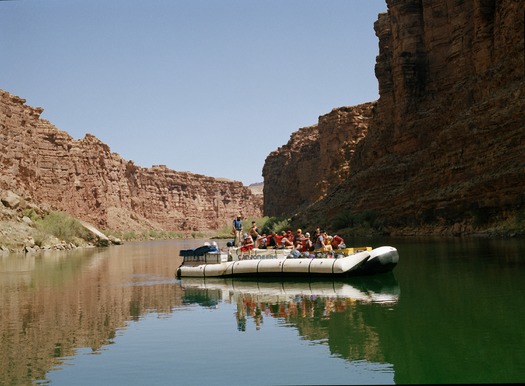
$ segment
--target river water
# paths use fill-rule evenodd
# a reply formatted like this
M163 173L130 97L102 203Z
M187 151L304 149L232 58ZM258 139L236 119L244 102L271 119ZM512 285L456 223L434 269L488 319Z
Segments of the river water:
M327 384L505 383L525 382L525 240L449 239L389 239L353 240L352 245L396 246L401 259L393 273L369 277L330 281L272 281L175 279L175 273L180 261L179 250L200 246L204 240L182 240L139 242L105 248L41 254L0 256L0 385L50 384L55 385L292 385Z

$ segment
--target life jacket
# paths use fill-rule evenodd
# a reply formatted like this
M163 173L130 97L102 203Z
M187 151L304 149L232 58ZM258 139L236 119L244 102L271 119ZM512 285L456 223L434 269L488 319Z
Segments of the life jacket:
M313 250L313 244L310 238L304 238L302 242L302 251L308 251Z
M334 235L331 243L332 247L336 248L338 246L342 243L344 243L344 239L341 237L337 235Z

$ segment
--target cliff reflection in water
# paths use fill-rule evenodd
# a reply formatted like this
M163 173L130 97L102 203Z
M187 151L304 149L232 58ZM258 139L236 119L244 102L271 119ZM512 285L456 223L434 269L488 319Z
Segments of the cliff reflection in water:
M98 351L105 345L112 344L119 330L125 328L128 321L137 319L148 312L156 312L160 314L171 314L173 308L181 305L182 296L179 287L174 285L175 280L166 280L166 274L174 271L180 262L176 260L138 259L131 255L145 254L138 243L133 249L127 248L93 249L47 253L34 255L20 255L0 256L0 373L0 385L29 384L36 380L44 380L47 372L63 364L63 359L76 355L77 348L89 348L94 352ZM152 273L147 278L142 272Z
M253 281L234 279L201 279L185 278L180 282L184 292L183 302L187 304L196 304L212 308L223 302L236 304L236 321L238 330L243 333L252 322L256 330L263 328L265 319L274 318L284 326L297 328L303 339L319 342L325 342L330 348L332 354L350 360L367 360L373 362L385 362L380 341L386 337L381 334L396 334L392 329L381 329L385 322L378 319L384 317L385 308L395 307L400 297L400 289L393 273L371 277L353 278L342 281Z
M0 256L0 384L30 384L36 381L46 383L47 373L63 367L79 354L80 348L98 354L117 341L133 320L142 320L147 314L156 314L158 318L171 318L175 309L186 308L188 303L214 307L222 302L236 305L236 316L232 315L232 322L241 331L249 328L260 329L271 318L283 326L297 328L301 336L308 340L326 343L334 354L351 360L362 359L385 363L382 359L381 342L395 332L377 321L392 307L396 307L399 296L399 288L393 276L347 280L343 282L259 282L223 280L205 281L176 280L174 274L180 263L178 248L185 249L196 244L181 242L160 242L135 243L113 248L55 252L32 255Z

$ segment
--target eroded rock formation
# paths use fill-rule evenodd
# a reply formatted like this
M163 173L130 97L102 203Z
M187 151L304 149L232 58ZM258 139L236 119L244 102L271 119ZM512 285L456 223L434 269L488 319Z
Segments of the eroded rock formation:
M298 211L302 207L323 198L332 187L344 181L350 174L350 163L357 143L365 137L368 129L368 125L375 103L367 103L359 106L338 108L319 118L318 124L300 129L292 134L288 143L270 154L267 158L263 169L264 185L264 206L266 215L273 216L289 215Z
M261 216L262 197L253 195L248 187L243 186L241 182L217 179L211 177L185 172L178 172L161 165L150 168L142 168L112 152L108 146L89 133L81 140L75 140L67 133L58 129L49 122L39 117L44 109L27 106L24 99L0 90L0 189L16 191L23 196L27 195L39 202L48 203L53 208L64 211L104 229L123 230L161 229L169 231L189 232L218 229L230 223L232 218L241 210L245 216Z
M348 177L340 184L332 184L322 200L297 216L297 222L310 224L321 219L326 224L338 216L370 212L392 232L403 233L403 228L422 229L428 225L433 233L469 233L493 221L519 219L525 209L525 52L524 48L525 2L512 0L437 0L433 1L409 0L399 1L387 0L388 12L380 15L374 27L380 42L376 66L380 97L371 117L366 137L356 144L354 154L344 162L349 166ZM316 144L312 141L301 151L301 145L292 141L270 155L265 164L265 209L280 199L281 187L266 182L276 171L272 165L277 158L284 157L289 148L296 148L296 154L311 154L310 163L320 162L323 168L331 167L317 154L310 152L310 148L323 147L324 139L320 136ZM300 162L302 156L297 156L298 163L279 164L281 179L294 181L301 178L307 166ZM277 205L274 214L289 215L294 214ZM317 180L311 179L305 184L315 184Z

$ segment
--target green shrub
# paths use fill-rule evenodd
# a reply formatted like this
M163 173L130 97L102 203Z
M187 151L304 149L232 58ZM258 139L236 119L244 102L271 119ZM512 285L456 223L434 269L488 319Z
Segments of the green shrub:
M84 228L78 220L65 213L56 211L52 211L45 217L36 221L37 229L44 233L51 234L61 240L68 242L73 242L76 238L89 239L90 235L88 231Z
M473 218L473 224L476 226L484 226L490 223L491 217L490 211L486 208L473 208L475 209L471 209L471 214Z
M518 227L522 227L525 222L525 210L519 210L516 214L515 220L517 228Z
M353 227L354 223L354 219L350 211L344 211L346 212L341 212L336 215L333 219L331 223L331 228L335 230L336 230Z
M373 211L369 210L368 210L361 213L355 217L355 222L362 226L365 226L372 227L376 226L377 213Z
M12 250L20 248L23 245L20 243L15 242L17 241L12 240L5 236L0 235L0 253L2 250L2 248L7 248L8 250Z
M117 237L126 241L135 240L137 237L137 235L135 231L133 230L129 231L124 232L120 237Z
M273 218L271 222L267 223L267 228L266 228L268 232L279 233L286 230L290 229L291 225L289 219L283 219Z
M35 222L41 219L41 218L33 208L29 208L24 210L23 209L22 216L23 216L27 217L33 221L34 222Z
M182 238L186 237L185 235L179 232L167 231L163 230L151 229L141 231L131 230L120 231L116 230L104 230L102 231L105 235L114 237L119 239L123 241L135 241L152 240L150 239L158 240L162 240ZM194 233L191 237L198 237L198 233Z
M206 237L205 233L201 232L195 232L197 231L191 233L191 235L192 238L204 238Z

